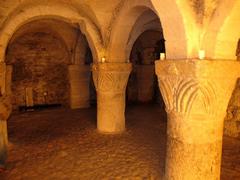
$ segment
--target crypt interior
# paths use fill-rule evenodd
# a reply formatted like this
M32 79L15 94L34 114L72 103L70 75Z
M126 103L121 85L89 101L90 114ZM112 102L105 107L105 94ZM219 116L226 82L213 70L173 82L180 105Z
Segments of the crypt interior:
M103 179L196 180L240 180L240 24L240 0L234 0L40 0L0 0L0 179L14 180L21 179L77 179Z

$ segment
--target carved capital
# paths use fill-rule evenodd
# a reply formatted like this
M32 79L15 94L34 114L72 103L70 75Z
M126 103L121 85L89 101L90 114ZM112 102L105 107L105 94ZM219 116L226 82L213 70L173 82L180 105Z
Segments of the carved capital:
M94 83L97 91L100 92L111 93L123 93L126 88L126 87L130 73L132 69L132 65L129 63L100 63L96 64L93 64L92 67Z
M158 77L159 85L162 94L166 105L166 109L168 113L177 113L181 114L185 116L194 115L202 115L206 114L209 116L215 117L221 115L224 113L233 90L236 82L237 77L239 77L240 73L240 63L236 61L208 60L166 60L164 61L156 61L156 73Z

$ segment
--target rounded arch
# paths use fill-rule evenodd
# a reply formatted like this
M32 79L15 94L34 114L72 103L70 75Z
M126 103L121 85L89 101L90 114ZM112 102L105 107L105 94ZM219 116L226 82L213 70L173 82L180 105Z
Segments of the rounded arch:
M119 13L118 18L113 25L111 36L108 49L108 57L109 61L122 62L127 60L127 56L125 50L129 35L137 19L146 11L151 11L155 13L160 17L160 21L163 31L164 37L166 40L166 51L168 59L176 59L187 58L192 55L193 48L187 46L192 43L188 42L192 38L188 38L186 34L186 25L184 19L184 15L176 1L172 0L158 1L160 0L144 0L140 2L138 1L126 1L122 9ZM196 42L191 44L196 45Z
M167 58L170 59L176 59L191 58L196 56L198 51L199 45L199 31L195 21L191 10L189 5L186 1L166 0L162 1L156 0L151 0L151 1L156 12L159 15L163 29L164 37L166 41L165 42Z
M45 33L49 34L54 37L55 37L60 41L67 53L68 54L69 64L71 63L71 47L68 46L67 43L68 45L66 38L64 38L64 36L60 31L58 28L54 28L48 25L47 27L46 25L44 26L39 28L38 26L36 27L31 27L31 25L34 25L35 23L39 23L40 20L40 23L42 19L39 20L32 21L28 23L21 26L21 28L16 31L10 39L8 43L6 52L5 53L5 54L9 53L7 51L11 45L15 41L19 38L20 38L26 35L26 34L37 33ZM5 57L5 63L8 64L7 59L7 57ZM55 23L63 23L59 21ZM68 25L67 23L65 24L60 24L63 25ZM47 20L45 19L43 19L43 20ZM51 20L53 20L52 18ZM49 21L48 23L50 23ZM30 26L30 29L29 27Z
M224 7L226 8L223 14L222 20L223 22L220 27L216 33L216 39L214 45L216 46L213 49L212 55L214 59L236 59L236 50L239 38L240 38L240 15L239 11L240 7L240 1L236 1L232 2L226 2L222 4L222 8L220 9L219 7L219 11Z
M133 28L129 37L126 49L126 56L129 57L131 53L132 49L133 46L136 41L140 36L140 35L149 30L162 32L162 29L159 18L158 17L153 11L149 10L149 11L144 12L138 19Z
M155 29L147 29L147 30L141 33L137 38L132 46L130 54L129 53L130 61L134 64L139 64L141 65L146 64L154 64L154 61L160 58L160 53L165 53L165 41L162 34L161 30ZM147 52L144 53L144 50L145 51ZM147 54L148 57L146 57Z
M71 7L69 7L57 4L54 4L54 6L46 5L40 5L28 6L20 11L22 13L17 13L19 11L15 10L16 13L10 15L4 23L1 31L0 32L0 61L4 61L5 57L5 52L8 44L11 38L16 31L23 25L35 20L44 18L48 18L57 19L70 23L74 23L79 24L81 30L86 36L90 47L93 53L93 57L97 60L99 57L99 53L102 48L101 35L97 29L93 22L82 16L75 10Z
M226 34L225 35L225 39L223 43L220 36L223 35L222 27L225 26L225 21L229 21L226 19L229 19L231 12L233 9L235 2L234 0L231 0L227 1L221 1L217 8L216 9L207 27L205 27L205 32L204 32L202 48L203 49L205 50L206 56L207 58L212 59L218 58L222 59L224 57L221 57L222 52L217 52L216 50L217 46L221 45L222 47L227 45L228 47L228 43L225 42L229 37L229 31L224 33L226 33L227 33L227 37ZM231 25L231 30L235 30L239 26L237 25L233 29ZM232 46L236 47L237 42L236 43L236 44ZM236 37L235 41L238 41Z
M127 45L130 34L137 20L145 11L154 10L150 1L148 0L145 0L141 1L125 1L118 14L117 17L111 27L111 32L106 56L107 56L108 61L113 62L127 62L128 58L126 52Z

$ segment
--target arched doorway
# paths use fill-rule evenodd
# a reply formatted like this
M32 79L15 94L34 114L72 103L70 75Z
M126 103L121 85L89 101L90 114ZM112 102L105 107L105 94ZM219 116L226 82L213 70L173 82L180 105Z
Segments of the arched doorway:
M88 107L90 102L90 64L92 61L92 54L85 37L79 30L77 26L72 26L62 21L51 19L43 19L30 22L21 27L14 35L9 43L6 54L6 63L11 71L13 72L8 75L12 75L12 79L11 88L8 89L11 91L12 98L13 110L22 109L48 107L61 106L66 107L77 108Z

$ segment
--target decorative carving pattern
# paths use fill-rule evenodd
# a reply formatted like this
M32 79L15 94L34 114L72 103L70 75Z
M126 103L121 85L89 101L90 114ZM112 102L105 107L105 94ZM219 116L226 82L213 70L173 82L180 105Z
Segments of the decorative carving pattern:
M124 91L126 88L128 80L129 75L131 71L131 64L127 64L121 63L122 64L114 63L108 63L104 64L94 64L92 68L93 72L93 77L95 86L97 90L97 91L106 92L124 92Z
M210 115L213 115L214 113L215 106L217 105L217 97L214 88L214 83L207 80L204 83L199 81L198 79L187 79L179 77L176 77L174 80L173 77L163 78L164 77L158 77L160 89L162 93L167 107L167 111L169 112L173 110L177 112L187 114L192 111L192 109L199 107L201 107L201 111ZM198 113L200 110L199 108Z
M225 77L225 75L219 74L215 74L215 78L213 73L219 66L219 64L224 62L215 63L217 62L212 62L212 64L207 61L202 63L202 66L199 62L189 61L179 61L179 63L174 62L169 60L164 62L156 62L156 72L158 76L159 86L165 102L167 111L172 113L172 111L188 115L190 114L201 114L216 115L220 112L222 108L226 106L228 102L226 99L230 96L234 86L235 82L234 80L237 76L237 72L230 72L232 73L227 75L230 77ZM227 70L226 69L231 70L228 66L231 66L226 63L227 68L219 70L223 72ZM239 67L239 64L232 64L232 68Z

